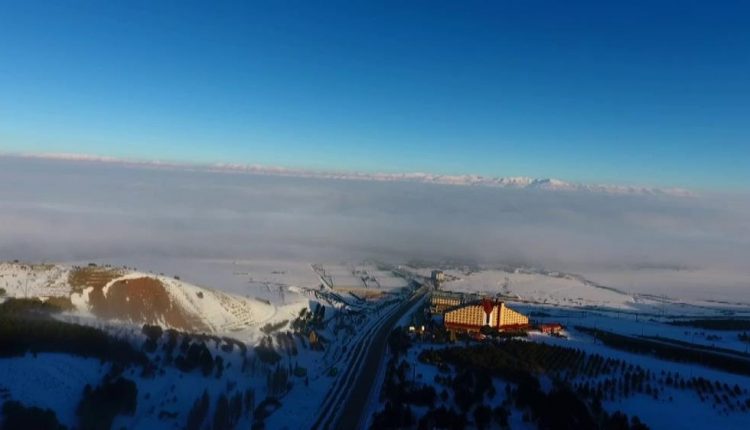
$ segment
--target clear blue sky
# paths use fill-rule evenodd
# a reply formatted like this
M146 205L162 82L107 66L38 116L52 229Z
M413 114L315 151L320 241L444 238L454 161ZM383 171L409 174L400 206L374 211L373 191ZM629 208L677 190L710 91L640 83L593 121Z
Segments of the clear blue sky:
M69 152L176 161L254 163L323 169L547 176L582 181L747 189L750 178L750 3L738 1L500 1L339 1L196 2L184 1L5 1L0 2L0 150L4 152Z

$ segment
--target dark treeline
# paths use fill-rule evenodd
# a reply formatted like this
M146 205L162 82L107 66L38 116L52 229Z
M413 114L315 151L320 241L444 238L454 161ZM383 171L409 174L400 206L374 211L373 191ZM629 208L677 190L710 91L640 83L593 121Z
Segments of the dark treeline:
M597 329L577 326L576 330L593 336L605 344L615 348L643 354L654 355L665 360L698 364L741 375L750 375L750 359L719 353L712 353L702 347L679 346L674 341L669 344L661 341L642 338L635 338Z
M289 320L285 320L275 323L268 323L261 327L261 331L267 335L272 333L284 327L288 324Z
M66 353L83 357L90 357L123 364L135 364L145 366L148 362L147 356L142 352L138 351L127 341L115 338L103 331L95 328L64 322L51 318L50 314L56 311L55 307L36 300L9 300L0 305L0 357L22 356L27 353L43 353L47 352Z
M739 331L750 330L750 319L736 319L724 318L720 319L703 319L681 320L676 320L669 323L678 326L692 327L709 330L732 331Z
M573 370L586 360L586 354L580 350L538 343L513 340L503 342L502 347L489 344L484 344L471 347L454 347L432 350L426 350L421 353L419 358L423 362L436 365L446 363L472 367L476 369L483 369L493 376L515 383L523 382L529 374L542 370L558 372L564 370Z
M61 312L64 309L53 301L49 300L44 302L38 299L18 298L9 298L0 304L0 316L11 317L50 316L49 315Z
M273 339L269 336L265 336L267 337L262 338L257 346L254 347L254 350L259 359L263 362L269 364L275 364L282 358L275 350L273 346Z
M0 429L12 430L15 429L29 429L62 430L66 428L59 423L55 413L49 409L43 409L36 407L27 407L17 401L9 400L3 404L2 411L3 416L0 422Z
M120 414L134 415L137 405L137 389L134 382L121 377L111 380L105 379L100 386L93 388L89 385L85 386L81 401L76 412L79 418L79 425L81 430L109 430L115 417Z

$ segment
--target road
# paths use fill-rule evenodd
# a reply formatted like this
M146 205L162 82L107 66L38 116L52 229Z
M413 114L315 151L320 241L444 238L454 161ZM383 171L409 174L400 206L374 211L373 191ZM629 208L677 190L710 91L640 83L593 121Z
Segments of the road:
M381 361L385 355L388 336L398 322L417 302L423 298L428 290L425 286L414 293L409 300L401 304L392 312L367 335L362 337L358 344L349 350L349 365L344 374L332 387L324 400L320 415L311 428L315 430L340 429L357 429L364 422L363 415L366 410L371 391L374 376L377 374Z

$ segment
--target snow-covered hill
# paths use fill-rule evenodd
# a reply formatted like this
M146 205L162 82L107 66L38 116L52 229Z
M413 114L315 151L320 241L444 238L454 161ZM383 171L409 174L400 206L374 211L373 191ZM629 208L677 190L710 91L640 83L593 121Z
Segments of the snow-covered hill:
M251 332L274 317L278 311L275 305L266 302L193 285L177 279L126 269L101 266L81 267L49 264L0 263L0 286L7 297L31 297L69 299L73 313L110 320L117 320L140 325L147 323L188 331L237 335L246 330L247 337L252 338Z

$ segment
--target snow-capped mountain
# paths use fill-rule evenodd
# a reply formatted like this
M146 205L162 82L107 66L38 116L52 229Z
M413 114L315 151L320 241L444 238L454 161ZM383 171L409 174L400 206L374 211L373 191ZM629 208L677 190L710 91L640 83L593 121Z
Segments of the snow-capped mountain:
M523 176L509 177L493 177L469 174L463 175L445 175L419 172L395 173L345 172L299 169L255 164L220 163L214 164L196 164L178 163L153 160L131 160L83 154L55 153L29 154L0 154L2 156L96 163L108 163L134 167L217 172L224 173L267 175L326 179L395 182L410 182L462 186L482 186L515 189L532 189L559 192L585 192L624 195L664 195L685 197L694 195L691 191L679 188L669 188L575 183L553 178L536 178Z
M368 180L388 182L411 182L461 186L482 186L515 189L533 189L549 191L586 192L625 195L629 194L640 195L665 195L686 197L694 194L690 190L678 188L666 188L574 183L552 178L514 177L490 177L478 175L442 175L418 172L412 173L369 173L347 172L330 172L299 170L253 165L246 166L238 165L219 164L210 166L210 170L225 172L245 172L255 174L277 175L331 179L350 180Z

